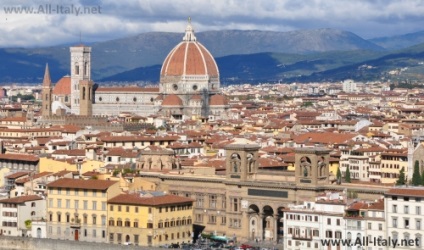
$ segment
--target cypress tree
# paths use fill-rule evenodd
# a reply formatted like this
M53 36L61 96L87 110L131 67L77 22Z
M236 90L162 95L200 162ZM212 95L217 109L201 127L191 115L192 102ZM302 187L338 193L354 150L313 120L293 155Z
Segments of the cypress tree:
M399 173L399 178L396 183L396 185L404 185L406 184L405 177L405 171L403 166Z
M342 177L340 167L338 167L336 176L337 180L337 184L340 184L341 183L341 179Z
M421 173L420 175L419 168L419 162L417 159L415 162L413 174L412 179L412 185L414 186L418 186L422 184Z
M345 182L347 183L351 183L351 179L349 167L346 167L345 178Z

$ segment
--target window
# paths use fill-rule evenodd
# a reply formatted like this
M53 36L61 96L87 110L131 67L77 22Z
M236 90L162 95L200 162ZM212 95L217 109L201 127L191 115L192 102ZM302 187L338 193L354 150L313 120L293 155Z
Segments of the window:
M337 219L336 221L336 225L339 226L340 226L340 219Z
M77 209L79 208L79 201L77 200L74 201L75 204L73 205L75 205L74 208Z
M131 227L131 224L129 220L126 220L124 224L126 228L127 227Z
M212 208L216 208L217 199L217 195L210 195L209 198L209 207Z
M404 214L409 214L409 206L404 206Z
M128 214L130 210L129 206L126 206L126 211Z
M84 189L84 196L88 196L88 190Z
M111 244L114 240L114 235L115 234L111 233L109 235L109 242L111 242Z
M91 224L96 225L96 216L93 216L92 219L92 220L93 223Z
M409 219L404 219L404 224L405 228L409 228Z
M133 223L134 227L134 228L138 228L138 222L136 221Z
M333 236L333 235L332 231L328 230L326 232L326 238L332 238Z
M89 201L85 200L83 202L83 209L86 210L88 209L88 202Z
M118 205L118 212L121 212L121 207L122 206Z
M392 218L392 227L397 228L397 218Z
M235 198L231 199L231 201L232 204L231 205L233 212L238 212L239 208L239 203L238 205L239 200L238 198Z
M66 201L66 208L68 208L69 210L70 206L70 201L68 198Z
M222 208L225 209L226 209L226 196L222 196Z
M409 201L409 197L404 197L404 201Z
M105 211L106 209L106 205L107 207L106 202L102 202L102 210Z
M327 218L327 225L331 225L331 218Z
M106 217L104 216L102 216L101 219L102 226L106 226Z
M110 205L110 211L115 211L113 209L113 205Z
M92 201L92 210L97 210L97 201Z
M60 208L61 208L61 199L58 199L57 202L57 207Z
M371 230L372 229L372 225L369 221L368 225L368 229Z
M416 213L417 215L421 215L421 207L420 206L416 206Z
M135 207L135 213L138 213L139 212L139 208L137 207Z
M380 223L379 222L378 227L380 231L383 230L382 223Z
M392 207L392 211L393 213L397 213L397 205L393 205Z
M196 203L197 207L202 208L204 203L204 198L202 194L198 194L196 197Z

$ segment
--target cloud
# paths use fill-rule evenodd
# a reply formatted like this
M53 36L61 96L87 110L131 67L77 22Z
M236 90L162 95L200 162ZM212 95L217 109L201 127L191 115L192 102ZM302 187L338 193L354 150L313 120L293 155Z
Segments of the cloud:
M169 0L93 0L56 1L52 4L47 0L5 0L0 3L0 32L4 35L0 36L0 47L37 46L53 45L78 41L80 32L83 34L84 41L90 42L118 38L143 32L154 31L183 32L188 15L192 17L194 28L198 31L229 29L248 29L286 31L301 29L334 28L350 31L364 38L402 34L419 31L423 22L424 2L420 0L354 0L306 0L302 1L294 0ZM7 13L5 8L18 7L32 7L36 9L49 4L53 9L57 6L66 7L92 8L97 9L97 14L55 13L29 14Z

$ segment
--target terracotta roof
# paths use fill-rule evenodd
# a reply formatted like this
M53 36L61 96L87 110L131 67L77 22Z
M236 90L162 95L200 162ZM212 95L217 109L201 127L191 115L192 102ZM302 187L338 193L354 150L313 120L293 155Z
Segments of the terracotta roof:
M56 150L51 154L56 154L72 156L85 156L85 150L83 149L75 149L71 150Z
M108 203L115 204L141 205L150 206L160 206L167 205L184 204L188 203L192 204L194 200L190 198L183 197L174 195L168 195L148 197L142 197L138 194L121 194L109 200L108 199Z
M157 87L153 87L147 88L132 86L134 87L100 87L96 89L96 92L159 92L159 88Z
M106 190L111 186L118 182L117 181L103 180L92 180L94 179L87 180L77 179L64 178L51 182L47 185L50 188L75 188L79 189L100 190Z
M42 200L42 198L40 196L36 195L29 195L27 196L20 196L12 198L6 199L2 199L1 198L0 203L18 203L16 204L24 203L30 201Z
M12 179L20 178L21 177L25 176L29 174L29 172L17 172L12 174L11 174L7 176L5 176L5 178Z
M23 161L34 162L38 162L39 160L39 158L37 156L33 155L15 154L0 154L0 160L12 160Z
M215 106L228 105L228 101L226 97L225 96L216 94L216 95L211 96L210 100L210 104L211 106Z
M383 199L379 199L378 201L372 204L367 208L370 210L379 210L384 211L384 201Z
M161 71L161 76L171 76L194 75L207 75L215 77L219 76L217 64L214 59L210 53L203 45L196 41L183 41L173 48L164 61Z
M424 197L424 188L422 187L411 187L409 188L394 188L389 190L384 194L388 195L392 195L407 196L411 196Z
M70 95L71 93L71 77L67 75L67 76L62 77L56 84L53 89L52 94L55 95Z
M32 179L36 179L40 178L44 176L48 176L54 173L50 172L41 172L43 173L38 173L34 175L31 177L27 176L29 177L19 179L14 182L17 184L23 184L31 180Z
M0 122L6 121L21 122L26 122L27 117L26 119L26 117L8 117L0 119Z
M162 106L183 106L183 103L181 99L176 95L172 94L165 97L162 103Z
M314 143L335 144L340 144L352 139L356 136L358 136L356 134L344 133L333 133L325 132L321 133L317 132L310 132L308 133L302 134L294 137L295 142L298 143L303 143L307 142Z

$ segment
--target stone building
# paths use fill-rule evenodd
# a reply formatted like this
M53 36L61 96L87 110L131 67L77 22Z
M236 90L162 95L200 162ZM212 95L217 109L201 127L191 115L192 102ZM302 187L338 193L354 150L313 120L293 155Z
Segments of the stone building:
M70 48L71 65L70 70L70 77L65 76L52 88L50 77L47 66L43 86L43 120L49 120L50 115L68 113L82 116L103 115L118 115L122 112L127 112L142 116L146 116L158 113L176 120L197 119L201 118L206 119L226 118L229 106L225 96L220 94L220 84L218 67L211 53L199 42L194 34L190 18L182 40L175 48L173 48L164 60L160 74L160 82L159 87L105 87L100 84L95 84L91 78L91 47L80 45L74 46Z
M264 241L277 243L283 241L283 230L278 230L284 227L284 212L290 204L301 204L326 191L343 191L345 187L341 185L330 184L328 169L329 159L329 150L325 148L300 148L295 151L295 175L292 171L276 170L266 170L258 169L258 153L259 145L247 141L242 143L236 142L226 145L226 175L213 175L209 174L197 175L183 170L176 170L171 174L152 172L141 172L140 175L148 180L156 183L159 190L165 190L172 194L178 195L195 199L194 208L194 216L195 234L201 231L214 232L218 235L224 235L236 238L241 241L258 239ZM375 199L384 193L384 187L364 187L359 188L350 187L350 191L357 190L359 198L368 198Z

